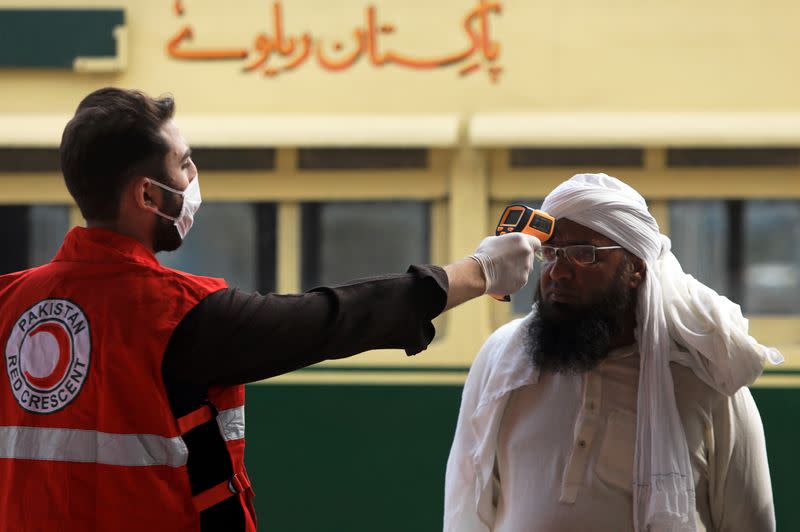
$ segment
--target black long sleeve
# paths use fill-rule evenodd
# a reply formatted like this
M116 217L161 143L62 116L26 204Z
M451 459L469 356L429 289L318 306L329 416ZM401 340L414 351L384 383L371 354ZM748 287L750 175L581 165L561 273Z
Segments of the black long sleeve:
M445 271L438 266L412 266L407 273L381 276L332 287L321 287L299 295L249 294L236 289L226 289L210 294L187 314L174 331L164 356L163 370L167 381L176 380L199 387L247 383L289 372L324 360L346 357L366 350L384 348L400 348L413 355L426 348L436 333L431 322L446 306L448 284Z

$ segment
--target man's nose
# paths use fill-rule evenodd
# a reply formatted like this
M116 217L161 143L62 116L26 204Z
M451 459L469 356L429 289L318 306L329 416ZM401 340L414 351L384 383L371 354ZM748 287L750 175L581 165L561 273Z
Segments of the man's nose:
M551 279L556 280L567 278L571 278L574 274L573 265L563 252L557 253L555 261L551 263L548 274Z

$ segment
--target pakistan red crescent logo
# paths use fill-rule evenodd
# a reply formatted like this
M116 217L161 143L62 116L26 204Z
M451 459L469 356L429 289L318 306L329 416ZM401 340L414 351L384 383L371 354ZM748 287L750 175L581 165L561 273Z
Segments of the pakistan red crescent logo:
M33 305L21 314L15 322L5 348L5 361L12 392L19 405L29 412L47 414L61 410L74 400L82 389L88 375L91 353L91 338L89 321L82 309L74 302L64 299L45 299Z

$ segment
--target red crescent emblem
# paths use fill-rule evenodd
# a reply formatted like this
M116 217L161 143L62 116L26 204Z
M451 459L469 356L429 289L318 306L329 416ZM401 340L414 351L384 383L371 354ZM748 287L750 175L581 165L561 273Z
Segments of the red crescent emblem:
M42 377L36 377L32 375L26 370L24 373L31 385L41 389L48 389L54 387L62 379L68 368L71 360L71 341L64 328L52 322L48 322L38 326L29 334L30 338L40 333L47 333L51 335L56 339L59 349L59 357L55 367L50 374Z

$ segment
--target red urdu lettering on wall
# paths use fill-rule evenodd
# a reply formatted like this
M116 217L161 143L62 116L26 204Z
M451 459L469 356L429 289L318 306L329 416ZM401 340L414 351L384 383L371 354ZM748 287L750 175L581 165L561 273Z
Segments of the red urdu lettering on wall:
M271 33L262 32L256 35L251 48L206 48L189 46L194 39L194 31L190 25L184 25L167 41L167 55L178 60L248 60L243 67L244 72L260 71L264 76L273 77L293 70L311 60L315 60L319 66L328 71L339 72L349 69L363 57L370 65L380 68L391 65L417 70L429 70L459 65L458 75L466 76L485 67L492 82L497 82L503 69L497 63L501 47L490 35L490 16L502 14L502 5L500 1L482 0L463 17L462 26L469 43L464 49L439 57L414 57L381 45L381 38L396 32L397 28L392 24L379 22L376 6L370 5L365 8L365 25L355 27L350 33L347 44L341 40L327 43L308 32L295 36L288 36L284 30L282 4L277 0L272 4L272 26ZM185 8L182 0L174 0L174 13L179 17L185 15Z

